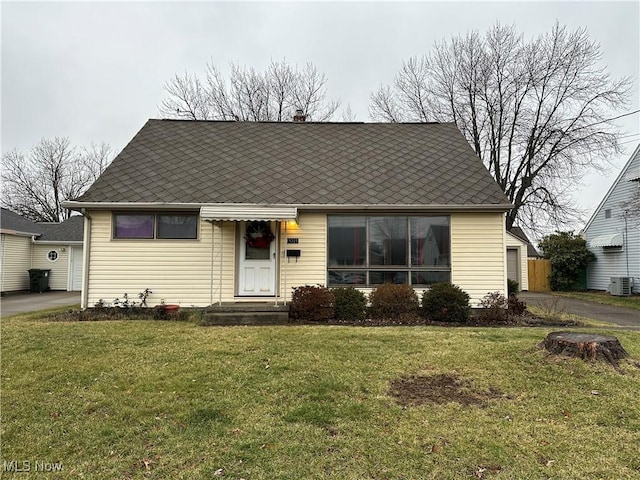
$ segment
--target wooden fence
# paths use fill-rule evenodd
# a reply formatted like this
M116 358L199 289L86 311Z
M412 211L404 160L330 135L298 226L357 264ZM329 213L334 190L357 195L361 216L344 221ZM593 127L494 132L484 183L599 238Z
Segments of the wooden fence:
M528 273L529 291L534 292L547 292L551 290L550 286L549 277L551 274L551 261L544 259L528 259Z

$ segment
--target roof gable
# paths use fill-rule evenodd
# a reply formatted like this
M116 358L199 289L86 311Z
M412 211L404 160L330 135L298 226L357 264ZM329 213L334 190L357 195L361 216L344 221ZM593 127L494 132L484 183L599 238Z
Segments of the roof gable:
M525 243L527 247L527 257L539 257L541 256L537 250L533 245L521 227L517 226L512 226L508 231L511 235L519 239Z
M585 225L582 231L586 232L587 230L598 216L613 193L621 182L634 180L635 173L637 169L640 169L640 143L634 151L627 162L624 166L615 180L592 215ZM634 169L631 165L635 165Z
M509 203L505 196L454 124L342 123L283 123L149 120L94 184L78 201L87 202L211 204L222 203L279 205L436 205L491 206L506 209Z

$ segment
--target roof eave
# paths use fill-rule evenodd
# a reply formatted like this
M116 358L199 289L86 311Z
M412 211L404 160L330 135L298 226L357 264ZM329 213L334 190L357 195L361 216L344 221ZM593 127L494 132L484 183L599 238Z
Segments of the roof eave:
M0 228L0 233L5 234L20 236L29 237L40 236L41 234L42 233L30 232L26 232L9 229L3 228L1 230Z
M33 244L46 245L83 245L83 241L73 240L39 240L35 239Z
M505 212L513 208L513 204L505 203L499 204L269 204L269 206L280 207L296 207L302 211L353 211L357 210L364 211L395 211L454 212L473 212L477 211L488 212ZM177 203L155 202L92 202L68 201L63 203L63 207L78 211L85 209L98 210L156 210L160 209L171 210L194 210L209 205L240 205L262 207L268 204L220 203Z

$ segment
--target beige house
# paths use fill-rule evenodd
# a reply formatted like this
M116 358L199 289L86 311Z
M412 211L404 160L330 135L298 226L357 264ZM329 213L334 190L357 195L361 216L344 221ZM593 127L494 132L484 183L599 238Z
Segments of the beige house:
M512 206L454 124L297 123L149 120L84 196L64 205L85 214L84 250L83 307L91 307L101 299L108 301L125 293L134 295L149 287L152 291L147 304L176 303L185 306L205 306L218 303L268 301L281 304L290 300L293 287L308 284L357 287L366 291L385 282L406 283L421 291L436 282L453 282L469 293L475 303L491 290L506 293L508 235L505 229L505 212Z
M0 212L0 285L2 294L20 291L26 291L30 289L29 269L49 270L48 283L50 290L80 291L82 284L83 217L72 217L61 223L36 223L4 208Z

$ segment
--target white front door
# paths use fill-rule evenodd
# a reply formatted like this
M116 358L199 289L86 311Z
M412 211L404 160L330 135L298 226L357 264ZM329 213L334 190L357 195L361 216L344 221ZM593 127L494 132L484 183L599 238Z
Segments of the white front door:
M239 223L239 245L238 252L239 256L238 269L238 296L275 296L277 229L277 223L265 221L248 221Z

